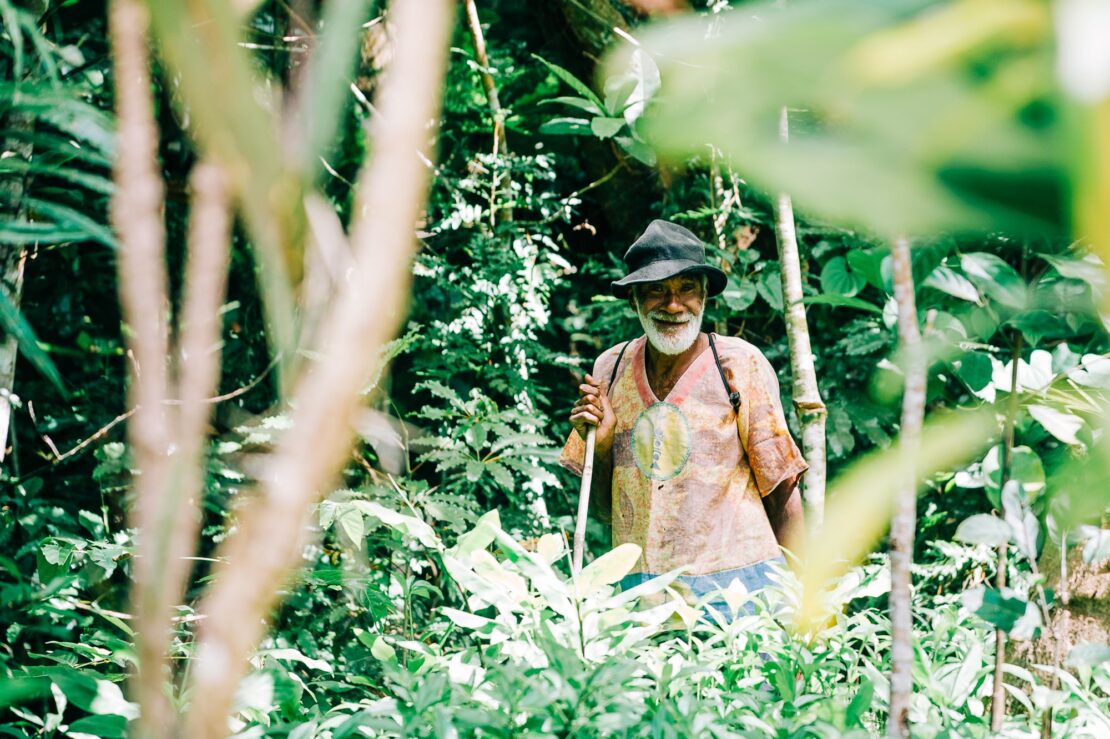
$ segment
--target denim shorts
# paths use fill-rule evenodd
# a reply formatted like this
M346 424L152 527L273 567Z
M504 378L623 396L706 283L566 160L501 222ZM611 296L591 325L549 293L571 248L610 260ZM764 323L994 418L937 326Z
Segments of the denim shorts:
M689 576L679 575L672 586L681 592L694 605L699 602L707 595L726 588L733 580L737 580L752 594L772 583L771 574L774 570L785 567L785 558L780 556L742 567L708 574ZM625 576L620 582L620 590L627 590L650 580L659 575L646 573L634 573ZM712 600L705 604L714 608L727 617L731 614L723 597L718 593ZM740 614L755 612L755 604L749 600L743 603Z

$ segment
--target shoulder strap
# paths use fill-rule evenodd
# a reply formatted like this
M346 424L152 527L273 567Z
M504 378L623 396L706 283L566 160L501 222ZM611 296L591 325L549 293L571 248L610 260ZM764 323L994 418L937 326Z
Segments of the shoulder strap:
M616 361L612 370L608 385L606 391L606 395L611 395L613 384L617 376L617 372L622 358L631 341L629 341L624 344L619 353Z
M710 347L713 354L714 360L731 405L734 411L738 413L741 402L741 397L739 392L733 391L729 384L718 355L714 340L714 334L709 332L708 336Z

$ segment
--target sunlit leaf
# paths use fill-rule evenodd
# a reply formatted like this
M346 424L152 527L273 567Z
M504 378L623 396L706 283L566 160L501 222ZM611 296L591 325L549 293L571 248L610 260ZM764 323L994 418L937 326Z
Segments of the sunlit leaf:
M996 547L1008 542L1012 535L1009 523L995 516L988 514L976 514L962 521L956 531L955 539L974 544L984 544Z
M934 288L959 299L974 303L980 303L979 292L970 280L946 266L940 266L932 271L922 284L926 287Z
M1027 409L1032 417L1057 439L1067 444L1076 445L1080 443L1076 435L1083 425L1082 419L1075 415L1044 405L1031 405Z
M799 574L804 588L802 603L798 613L798 624L804 632L821 625L827 617L826 592L840 577L869 553L889 526L895 498L907 481L907 472L901 450L896 447L873 453L854 463L834 480L830 486L824 524L819 532L799 548L796 542L792 548L805 554ZM976 411L935 416L927 421L922 433L920 447L915 457L915 477L919 482L935 472L959 466L976 457L998 432L997 423L992 409L985 407Z
M631 543L623 543L592 562L583 569L576 580L576 591L581 598L591 594L602 586L612 584L617 582L628 573L640 558L642 551L640 547Z

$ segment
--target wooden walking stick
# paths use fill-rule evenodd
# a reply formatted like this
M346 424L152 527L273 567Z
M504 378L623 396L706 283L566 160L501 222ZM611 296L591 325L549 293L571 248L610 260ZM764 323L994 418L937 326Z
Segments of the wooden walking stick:
M576 576L581 572L585 543L585 536L594 460L596 434L597 426L590 426L587 431L585 454L573 546L572 575Z

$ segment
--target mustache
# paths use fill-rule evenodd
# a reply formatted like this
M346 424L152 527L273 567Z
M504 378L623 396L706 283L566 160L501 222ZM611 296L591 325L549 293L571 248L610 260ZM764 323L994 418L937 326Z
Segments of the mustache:
M665 323L680 324L686 323L696 318L696 315L690 312L686 312L681 314L671 314L659 309L648 312L648 315L650 319Z

